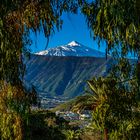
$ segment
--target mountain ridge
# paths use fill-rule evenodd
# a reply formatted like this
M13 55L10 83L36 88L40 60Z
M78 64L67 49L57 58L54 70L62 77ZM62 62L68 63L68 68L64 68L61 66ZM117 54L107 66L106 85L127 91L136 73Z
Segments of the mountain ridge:
M85 57L83 56L88 57L105 57L105 53L99 51L85 46L80 43L76 41L73 41L69 43L68 44L59 46L54 48L49 48L48 50L37 52L39 53L34 53L37 55L41 55L56 56L70 56Z

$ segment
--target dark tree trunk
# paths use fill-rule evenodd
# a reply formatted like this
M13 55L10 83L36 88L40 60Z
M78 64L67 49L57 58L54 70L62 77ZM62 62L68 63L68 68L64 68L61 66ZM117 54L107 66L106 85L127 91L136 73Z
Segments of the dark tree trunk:
M104 130L104 140L108 140L108 129L106 127Z

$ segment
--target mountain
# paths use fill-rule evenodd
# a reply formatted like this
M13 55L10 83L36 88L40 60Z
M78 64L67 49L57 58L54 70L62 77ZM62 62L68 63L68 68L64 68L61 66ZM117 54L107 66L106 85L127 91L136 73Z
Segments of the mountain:
M24 78L26 86L27 87L31 88L33 86L35 87L38 93L44 96L55 97L53 96L62 97L73 98L84 93L85 91L86 81L92 78L92 77L105 76L107 75L107 72L110 66L111 58L108 58L107 60L103 57L85 57L65 56L58 56L38 55L31 55L29 60L27 61L26 62L26 73Z
M92 78L93 77L106 76L107 72L110 67L111 57L109 57L106 61L105 54L96 50L94 50L79 43L75 41L73 41L69 43L69 44L50 49L33 54L30 55L30 59L27 59L24 61L26 65L26 73L24 77L24 82L26 86L26 88L31 89L33 85L34 86L38 93L43 97L47 96L48 97L57 97L72 98L79 95L83 94L85 92L86 82L88 80Z
M76 41L73 41L69 43L70 44L59 46L60 47L51 48L47 50L36 53L36 55L40 55L55 56L71 56L86 57L105 57L105 53L103 53L99 51L92 49L81 44Z

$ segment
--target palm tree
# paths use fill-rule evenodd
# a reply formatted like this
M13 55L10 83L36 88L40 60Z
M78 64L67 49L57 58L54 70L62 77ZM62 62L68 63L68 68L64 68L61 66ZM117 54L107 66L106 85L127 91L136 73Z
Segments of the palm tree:
M100 77L101 78L96 79L98 78L93 78L92 80L88 81L89 88L90 88L93 94L94 99L93 102L92 107L94 111L93 110L93 121L95 121L97 126L100 127L98 126L102 125L101 127L105 128L104 129L104 139L107 140L108 140L108 130L105 125L104 121L105 121L104 119L106 119L104 115L106 113L106 109L107 109L105 105L105 103L107 100L107 91L108 91L107 87L108 89L107 84L107 79L102 78ZM104 120L99 121L101 120L98 120L100 123L103 122L102 124L99 124L97 121L97 116L95 115L101 113L99 112L102 111L103 117L101 114L101 119L102 119ZM95 114L94 113L95 111L97 113Z
M132 125L131 122L135 121L136 118L134 118L135 114L133 111L137 107L135 99L136 94L135 91L135 86L132 87L131 90L126 88L126 83L121 81L122 82L118 82L112 77L103 78L99 77L97 80L97 78L93 78L93 79L88 81L88 84L91 91L90 92L90 96L84 97L79 98L73 106L73 110L78 111L80 111L84 109L88 109L92 111L92 120L94 129L96 129L104 133L102 133L105 140L108 140L110 136L113 140L112 136L114 136L116 140L117 139L119 138L119 135L123 135L121 137L125 138L126 133L124 136L125 129L124 131L124 129L129 127L129 125ZM132 80L131 82L133 82L130 84L134 85L133 83L136 81ZM123 129L122 129L124 125L128 125Z
M77 99L76 100L75 104L73 105L72 110L75 111L79 112L87 109L93 111L93 121L96 122L96 126L102 128L100 129L104 128L104 134L105 140L109 139L108 138L108 134L107 129L105 125L105 120L106 108L105 104L107 101L107 91L109 91L108 88L108 79L105 79L100 77L97 79L98 78L94 78L91 80L87 81L88 85L90 89L90 94L88 95L82 96ZM100 113L100 118L98 118L98 121L96 115ZM116 83L112 80L114 83L114 84Z
M105 79L100 77L97 79L98 78L94 78L91 80L87 81L90 91L87 91L88 94L86 95L77 97L75 102L72 108L73 111L81 111L87 109L91 110L95 110L96 108L97 107L101 105L106 99L107 98L106 93L106 89L107 87L105 83Z

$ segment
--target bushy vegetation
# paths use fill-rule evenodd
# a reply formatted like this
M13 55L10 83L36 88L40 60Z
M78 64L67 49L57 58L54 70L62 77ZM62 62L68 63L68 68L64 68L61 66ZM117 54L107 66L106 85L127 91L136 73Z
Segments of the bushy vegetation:
M117 82L113 79L105 78L104 79L100 78L98 79L94 79L89 82L91 88L93 92L93 95L95 92L95 98L93 106L93 119L92 128L100 131L102 135L105 139L120 140L131 139L135 138L135 140L138 140L140 136L140 122L138 118L140 117L140 106L138 105L139 101L136 101L136 97L135 86L134 86L132 81L131 80L133 88L132 87L130 92L130 89L126 89L125 84L121 84Z
M37 110L39 111L33 111L30 115L30 124L29 122L30 130L30 139L33 140L52 140L57 140L55 139L62 140L79 140L80 138L80 129L78 129L78 126L70 125L69 122L62 118L57 117L54 113L50 111L40 110L41 111Z
M30 139L33 140L53 140L57 140L55 139L62 140L96 140L100 138L101 138L101 133L100 135L99 131L94 131L94 132L88 129L82 129L77 125L73 125L68 121L55 115L56 114L52 112L47 110L35 110L37 111L32 111L32 112L29 117L30 119L29 123L30 129Z
M11 84L4 83L3 84L1 80L1 86L2 84L0 91L0 138L4 140L10 139L14 139L19 140L25 138L26 138L23 127L23 125L26 129L26 125L28 120L29 109L27 101L28 103L28 101L26 97L24 92L20 86L19 87L11 85Z

